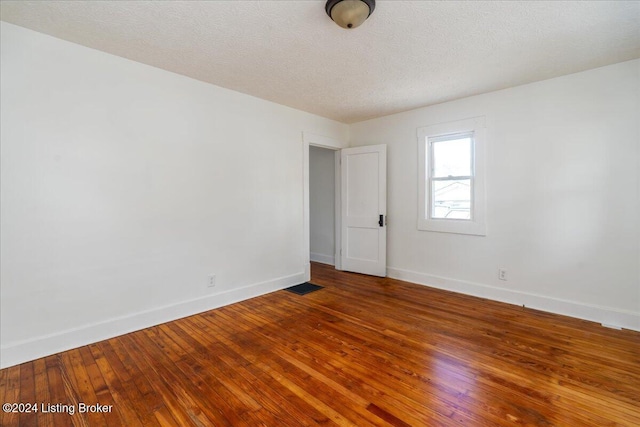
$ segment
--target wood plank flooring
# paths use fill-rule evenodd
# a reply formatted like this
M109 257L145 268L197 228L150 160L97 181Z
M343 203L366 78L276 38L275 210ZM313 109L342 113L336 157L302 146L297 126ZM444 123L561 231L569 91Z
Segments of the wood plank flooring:
M640 426L640 332L605 329L598 324L429 288L403 282L335 271L331 266L312 265L313 282L326 288L303 296L282 291L12 367L0 371L0 403L37 403L38 413L0 413L0 426L312 426L317 425L369 426ZM81 403L111 408L110 412L78 412Z

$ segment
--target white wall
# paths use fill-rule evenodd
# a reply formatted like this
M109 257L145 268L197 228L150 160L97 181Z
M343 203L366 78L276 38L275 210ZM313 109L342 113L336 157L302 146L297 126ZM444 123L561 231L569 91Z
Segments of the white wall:
M335 243L335 228L334 224L335 210L335 151L324 148L311 146L309 154L309 171L310 183L309 187L310 203L310 260L334 265Z
M307 147L302 144L301 133L337 142L327 145L341 147L351 133L352 146L385 143L389 146L388 261L391 276L640 330L640 82L640 61L633 61L347 126L308 114L53 38L1 22L0 152L0 366L7 366L284 287L304 280L309 246L305 231ZM488 236L478 237L417 231L417 127L486 114L488 129ZM497 281L497 267L508 269L509 282ZM207 288L207 275L217 274L217 287Z
M388 143L388 272L393 277L640 330L640 176L640 61L636 60L593 70L358 123L350 126L351 146ZM417 128L476 116L487 116L487 237L417 231ZM508 270L508 282L498 281L497 268Z
M303 131L346 141L349 128L342 124L60 40L2 22L1 27L1 298L0 363L3 367L295 284L304 280L306 245L303 230L304 159ZM216 273L217 287L207 288L207 276Z

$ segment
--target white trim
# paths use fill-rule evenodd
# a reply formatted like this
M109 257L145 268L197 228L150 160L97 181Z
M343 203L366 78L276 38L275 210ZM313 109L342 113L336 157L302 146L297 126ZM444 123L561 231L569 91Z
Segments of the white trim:
M622 328L616 325L612 325L603 323L601 325L606 328L617 330L621 330Z
M310 252L310 259L311 261L329 265L335 265L335 259L333 255L329 255Z
M486 119L484 115L476 117L441 123L421 127L417 129L417 135L419 138L430 137L444 136L449 134L469 132L477 129L486 127Z
M341 194L341 150L336 150L334 154L334 170L335 174L334 201L335 210L334 215L334 259L334 266L336 270L342 270L341 250L342 244L342 228L341 205L342 201Z
M293 274L219 293L185 301L170 305L141 312L55 333L5 345L0 348L0 369L15 365L53 354L93 343L174 320L210 310L282 289L305 282L304 272Z
M308 132L303 132L303 139L306 144L315 146L334 150L338 150L344 148L345 144L340 141L333 138L328 137L320 135L313 134Z
M486 139L485 116L451 122L435 124L417 129L418 149L418 213L417 230L455 233L485 236L487 232L485 216L486 209L485 168L485 153ZM473 132L474 136L474 164L472 206L472 220L432 219L428 218L425 211L426 201L426 183L427 175L426 170L427 162L426 158L427 152L426 148L428 139L445 135L466 133Z
M387 267L388 276L392 278L426 286L511 304L591 321L614 327L640 331L640 313L616 309L608 307L581 303L529 293L510 290L483 284L443 277L392 267Z

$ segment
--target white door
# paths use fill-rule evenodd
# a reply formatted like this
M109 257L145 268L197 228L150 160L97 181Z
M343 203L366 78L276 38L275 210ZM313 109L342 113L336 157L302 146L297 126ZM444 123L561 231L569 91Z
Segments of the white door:
M341 151L341 216L342 229L341 260L343 270L378 276L386 277L386 145L377 145L345 149Z

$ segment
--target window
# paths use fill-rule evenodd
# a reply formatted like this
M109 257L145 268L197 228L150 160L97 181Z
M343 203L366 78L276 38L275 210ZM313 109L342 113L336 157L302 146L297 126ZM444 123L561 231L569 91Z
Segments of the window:
M481 235L487 234L484 219L484 117L434 125L418 129L419 155L419 211L418 226L419 230Z
M428 201L430 206L425 209L431 219L450 219L471 220L471 207L473 179L473 133L465 133L428 138L426 142L429 146L432 161L425 160L428 165L428 175L430 183L430 197Z

